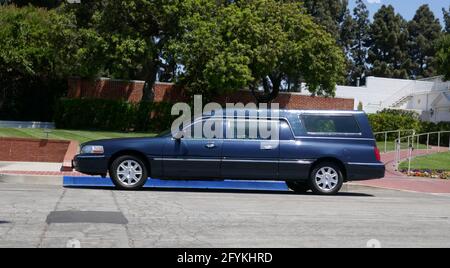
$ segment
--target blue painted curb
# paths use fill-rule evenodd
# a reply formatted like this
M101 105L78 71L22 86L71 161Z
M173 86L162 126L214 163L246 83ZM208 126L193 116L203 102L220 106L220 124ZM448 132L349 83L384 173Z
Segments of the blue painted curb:
M144 187L147 188L164 188L199 189L205 189L250 190L282 191L287 191L289 190L284 182L278 181L243 181L239 180L211 181L204 181L164 180L149 178ZM114 186L110 178L90 177L81 177L63 176L63 187L112 187Z

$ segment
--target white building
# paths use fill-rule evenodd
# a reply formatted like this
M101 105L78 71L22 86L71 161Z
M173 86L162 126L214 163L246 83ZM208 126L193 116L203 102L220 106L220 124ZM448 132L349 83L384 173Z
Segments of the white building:
M435 122L446 121L450 121L450 82L443 82L441 77L437 77L423 80L413 80L393 79L373 77L367 77L365 86L357 87L341 86L337 86L336 97L351 98L355 98L355 109L357 109L360 102L361 102L364 110L368 113L373 113L387 108L413 110L418 112L423 120Z

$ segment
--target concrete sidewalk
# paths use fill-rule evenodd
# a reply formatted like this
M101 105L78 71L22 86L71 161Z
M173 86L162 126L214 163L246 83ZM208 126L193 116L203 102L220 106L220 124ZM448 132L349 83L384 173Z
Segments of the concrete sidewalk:
M0 172L3 171L13 171L11 170L20 171L40 171L59 172L61 168L62 164L63 163L55 163L35 162L0 162Z
M82 176L82 174L77 172L64 172L60 171L61 169L62 163L33 162L0 162L0 182L9 183L43 184L52 185L62 185L62 180L63 176Z

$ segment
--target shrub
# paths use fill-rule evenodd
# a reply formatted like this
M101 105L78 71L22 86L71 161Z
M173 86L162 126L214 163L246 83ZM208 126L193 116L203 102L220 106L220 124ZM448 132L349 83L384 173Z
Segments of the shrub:
M450 131L450 122L441 122L437 123L427 122L421 122L421 133L437 132L442 131ZM450 138L450 134L448 133L442 133L441 136L440 142L440 146L449 146ZM429 141L431 145L437 145L438 143L438 135L436 134L432 134L434 135L430 135L430 141ZM426 142L427 137L421 137L420 141L423 143L427 143Z
M371 124L373 132L380 132L394 130L402 130L415 129L417 133L421 128L421 122L417 113L408 111L394 110L384 110L375 114L369 114L369 120ZM388 136L388 140L394 140L399 136L395 133L393 133ZM380 136L379 138L385 138Z
M402 130L415 129L417 133L423 133L443 131L450 131L450 122L444 122L436 123L420 121L419 116L416 112L390 109L386 109L375 114L369 114L369 120L374 132L381 132L391 130ZM441 135L440 146L449 146L450 134L446 133ZM438 134L430 135L429 145L438 145ZM388 135L388 140L394 140L399 136L396 132ZM427 136L422 136L419 141L423 144L426 144L427 140ZM378 139L384 140L384 136L377 136Z
M123 101L99 99L60 99L56 106L55 119L54 117L56 127L68 129L84 129L118 131L160 131L170 127L173 119L170 114L171 108L171 103L161 103L143 102L136 104Z

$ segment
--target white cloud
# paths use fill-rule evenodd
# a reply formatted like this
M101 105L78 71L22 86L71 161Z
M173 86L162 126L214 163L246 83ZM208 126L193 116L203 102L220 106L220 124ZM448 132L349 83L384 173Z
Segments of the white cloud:
M370 4L381 4L381 0L368 0L366 1Z

